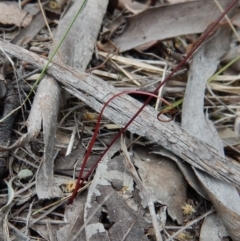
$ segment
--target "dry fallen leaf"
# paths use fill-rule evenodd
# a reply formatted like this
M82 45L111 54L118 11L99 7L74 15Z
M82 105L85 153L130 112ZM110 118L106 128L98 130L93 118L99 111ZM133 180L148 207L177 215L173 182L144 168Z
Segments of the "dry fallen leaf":
M87 193L85 192L78 196L74 202L72 206L66 206L65 209L64 215L65 219L68 223L61 228L57 231L57 240L59 241L63 241L70 240L68 241L81 240L86 240L85 234L85 230L84 230L78 234L79 229L84 225L84 211L85 205L87 198Z
M29 25L32 19L32 16L27 14L24 10L19 9L17 5L12 5L1 2L0 3L0 23L4 25L14 25L20 27L25 27Z
M122 53L123 52L152 41L161 40L178 36L187 34L200 33L204 31L208 25L212 23L219 16L220 12L214 1L202 0L204 1L196 1L186 2L158 7L150 8L132 17L127 18L127 24L123 34L115 37L113 41ZM221 6L225 9L228 5L230 1L219 0Z
M38 169L36 180L36 188L37 194L40 199L63 196L61 190L56 186L54 186L53 168L54 164L53 162L54 152L55 135L57 127L55 123L57 122L57 115L59 110L60 96L60 88L54 78L46 76L40 83L34 101L30 114L29 121L29 125L33 126L32 123L38 122L39 126L36 128L28 128L30 134L31 133L40 132L41 126L43 127L44 141L44 152L41 164Z
M138 205L136 202L137 198L137 191L134 195L134 186L133 179L125 167L122 156L117 156L113 158L112 157L119 149L119 143L115 143L110 149L103 158L101 162L98 166L92 183L89 189L87 201L85 207L85 212L86 236L88 241L108 240L107 236L112 240L123 240L126 235L126 241L139 241L137 240L147 241L148 239L144 234L144 230L148 229L151 225L145 221L142 211L137 215Z
M214 214L211 214L205 218L203 223L202 226L200 236L200 241L204 241L208 240L215 241L219 241L226 240L223 238L228 236L228 234L221 220L218 215Z
M162 204L167 206L167 210L172 219L177 221L181 225L183 221L182 211L182 207L185 203L186 199L186 189L187 187L186 182L183 176L174 162L164 157L159 156L154 154L148 154L149 150L147 148L137 147L134 152L134 165L137 166L139 175L142 181L144 186L147 190L149 194L154 202L158 202Z

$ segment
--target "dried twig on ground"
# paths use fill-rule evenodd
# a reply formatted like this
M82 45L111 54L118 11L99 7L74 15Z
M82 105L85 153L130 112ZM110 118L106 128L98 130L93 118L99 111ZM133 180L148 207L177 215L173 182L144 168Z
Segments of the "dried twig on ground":
M189 163L193 166L202 170L217 178L228 182L236 186L240 187L240 165L219 155L218 151L207 144L188 134L180 127L176 124L171 122L167 123L159 122L156 118L157 112L147 106L144 110L128 128L131 132L136 133L149 139L169 150ZM57 80L63 84L68 91L97 111L100 111L106 101L112 96L118 92L115 88L95 76L79 72L63 64L51 63L48 69L48 73L54 76ZM133 115L142 106L139 102L128 96L121 96L112 101L109 105L104 114L107 118L120 125L125 125ZM47 60L19 47L12 45L1 40L0 45L8 53L18 58L31 63L38 67L42 68L47 62ZM7 148L1 147L2 151L12 147Z

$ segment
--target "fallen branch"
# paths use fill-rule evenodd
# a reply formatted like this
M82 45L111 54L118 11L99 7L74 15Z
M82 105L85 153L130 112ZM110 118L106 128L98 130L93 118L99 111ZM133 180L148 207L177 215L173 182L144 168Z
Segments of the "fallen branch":
M181 158L193 166L210 174L215 177L230 183L233 185L240 187L240 164L236 162L227 159L222 156L213 148L207 144L188 134L179 126L172 122L159 122L156 118L158 113L150 107L146 107L139 115L129 127L128 130L157 143ZM48 74L50 74L62 84L68 91L94 109L99 112L105 103L114 95L119 92L111 85L97 77L90 74L83 73L61 63L51 63L48 69ZM127 95L121 96L113 100L106 109L104 113L105 117L121 126L125 125L137 111L141 107L141 103ZM7 53L27 62L31 63L39 68L43 68L47 61L46 59L39 56L22 48L0 40L0 47L4 49ZM9 148L0 147L1 152Z

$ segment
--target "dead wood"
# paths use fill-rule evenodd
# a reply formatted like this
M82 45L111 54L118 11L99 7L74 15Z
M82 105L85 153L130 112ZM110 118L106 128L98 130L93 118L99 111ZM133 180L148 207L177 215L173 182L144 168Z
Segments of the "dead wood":
M223 55L225 55L229 48L230 44L230 37L231 29L227 26L222 26L217 32L200 47L193 57L190 69L187 86L183 103L182 116L182 127L186 129L189 134L191 134L215 148L224 156L223 144L213 124L204 113L203 108L204 104L205 90L208 79L214 74ZM219 225L216 233L220 233L223 225L226 227L230 237L234 240L239 240L240 238L239 228L240 222L239 194L235 187L219 180L217 180L211 176L196 169L193 170L199 182L197 186L202 186L217 212L216 217L220 218L223 222L221 226ZM209 226L207 229L201 229L201 233L210 232ZM207 218L213 218L213 214L212 216Z
M159 122L156 117L158 113L150 107L146 107L129 127L128 130L157 143L181 158L193 166L233 185L240 187L240 165L236 162L227 159L220 155L218 151L212 147L187 133L184 129L172 122L167 123ZM83 73L63 64L55 63L51 63L48 69L48 73L58 80L68 91L94 109L99 112L108 99L118 92L115 88L99 78L89 74ZM128 96L124 95L113 100L105 110L104 115L109 119L119 125L124 126L137 111L141 107L141 103ZM8 53L20 59L31 63L42 69L47 62L47 60L37 55L17 46L12 45L0 39L0 46ZM0 147L2 151L7 150L12 148Z
M7 83L6 92L6 96L4 97L3 106L3 111L1 119L2 118L3 118L16 108L18 107L19 103L19 98L16 89L14 89L14 87L11 83ZM14 123L15 118L17 113L15 112L14 114L8 117L2 122L0 124L0 145L8 146L11 142L12 130ZM6 167L7 160L8 156L8 152L2 152L4 153L0 153L0 178L4 174Z
M64 105L65 94L60 92L59 84L51 77L45 76L42 80L38 88L28 120L28 126L36 123L40 123L40 128L32 128L30 133L30 127L26 137L32 134L36 136L40 132L41 125L43 126L44 142L44 155L42 159L42 164L38 167L36 187L38 197L43 199L55 196L60 196L61 192L55 186L53 189L53 170L55 135L57 126L56 123L59 107ZM78 17L75 23L72 27L68 35L65 39L58 52L58 59L67 64L79 70L84 71L91 58L94 47L105 11L107 6L107 2L102 0L96 1L92 0L87 2L87 3L83 10L81 17ZM60 42L72 21L72 17L75 16L83 3L83 0L79 1L75 1L66 14L60 20L55 37L55 42ZM98 3L101 8L97 7ZM51 88L49 85L51 81Z

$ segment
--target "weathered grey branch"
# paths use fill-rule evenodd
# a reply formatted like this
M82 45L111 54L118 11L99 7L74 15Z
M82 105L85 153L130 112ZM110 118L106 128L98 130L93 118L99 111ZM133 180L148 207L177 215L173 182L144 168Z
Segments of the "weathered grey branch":
M3 108L2 118L3 118L7 115L13 110L18 107L19 103L19 99L16 91L11 83L7 83L6 90L6 92L3 103L4 109ZM14 114L8 117L1 123L0 124L0 145L4 145L8 146L11 142L12 131L14 123L14 122L17 112L14 113ZM8 157L8 152L3 152L5 153L0 153L0 176L2 179L2 176L6 170L6 165Z
M195 167L206 172L215 177L228 182L236 186L240 187L240 164L236 162L227 159L222 156L213 148L207 144L188 134L183 129L173 122L167 123L159 122L156 117L158 113L150 107L146 107L129 127L129 131L145 137L159 144ZM68 91L94 109L99 112L103 106L112 96L118 92L115 88L99 78L89 74L79 72L63 64L55 63L51 63L48 69L48 73L58 80ZM104 115L113 122L118 124L124 126L137 111L141 107L141 103L126 95L124 95L114 99L106 109ZM20 47L12 45L0 39L0 47L4 49L7 53L41 68L47 63L47 60L39 56ZM0 150L6 150L3 146Z

